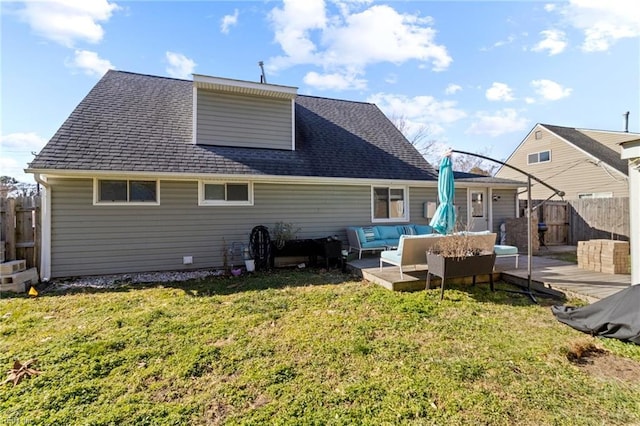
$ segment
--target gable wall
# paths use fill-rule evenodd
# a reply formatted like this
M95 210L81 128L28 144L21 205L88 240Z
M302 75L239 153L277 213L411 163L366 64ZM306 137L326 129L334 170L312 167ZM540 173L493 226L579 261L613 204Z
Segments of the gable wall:
M552 133L537 127L518 148L509 159L509 164L528 172L555 188L566 193L565 199L576 199L580 193L595 192L611 192L613 197L628 197L628 186L627 179L617 172L603 165L596 165L593 158L588 156L582 151L558 138ZM539 151L551 150L551 162L527 165L527 155ZM532 179L532 199L545 199L551 195L552 191ZM518 172L507 167L502 167L496 176L502 178L518 180L526 180L526 177ZM538 128L542 131L542 139L535 140L535 132ZM525 191L519 198L527 198Z
M197 133L196 144L225 146L282 149L292 150L292 101L288 99L264 98L253 96L243 96L197 89Z
M254 206L198 206L197 181L160 181L160 206L92 206L92 179L51 179L52 242L51 251L51 278L152 271L167 271L223 267L222 248L224 239L229 246L235 241L248 244L250 233L254 226L263 225L271 228L279 221L290 222L301 228L297 238L318 238L337 235L346 243L345 226L371 224L370 185L285 185L258 183L254 184ZM438 199L435 188L413 188L409 188L411 223L429 224L422 212L423 201ZM182 256L193 256L194 264L182 265ZM237 259L235 265L241 264L243 260Z

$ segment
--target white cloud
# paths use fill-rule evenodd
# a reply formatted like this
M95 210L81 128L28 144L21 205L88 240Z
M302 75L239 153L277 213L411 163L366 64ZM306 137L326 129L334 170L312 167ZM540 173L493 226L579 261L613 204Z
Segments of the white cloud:
M436 31L427 25L433 24L431 18L421 18L417 15L401 14L389 6L383 5L376 5L360 13L353 14L345 17L344 25L330 27L330 31L325 31L324 40L329 43L329 48L322 57L339 65L346 65L362 67L372 63L389 62L398 64L410 60L418 60L424 62L431 62L433 71L441 71L447 68L452 60L444 46L434 44Z
M422 17L418 14L402 14L387 5L379 5L369 6L368 2L338 3L339 14L331 14L322 0L303 1L285 1L282 8L274 8L269 15L275 34L275 40L283 50L284 55L271 58L267 61L267 67L273 72L296 65L314 65L322 68L326 74L342 74L346 76L364 75L367 65L386 62L399 64L412 60L431 65L433 71L444 71L452 61L445 46L435 43L436 32L431 26L433 22L430 17ZM368 7L361 11L351 11L364 6Z
M460 91L462 91L462 87L460 85L456 84L450 84L446 87L445 91L445 94L450 95L454 94Z
M394 73L390 74L383 80L387 83L390 84L396 84L398 81L398 75Z
M547 50L550 56L558 54L564 51L567 45L566 36L563 31L551 29L549 30L540 31L540 35L544 38L532 48L533 51L540 52Z
M229 34L230 27L237 25L237 24L239 13L238 9L235 9L233 15L226 15L222 18L221 23L221 32L225 34Z
M418 129L424 126L428 128L432 136L443 133L446 126L459 120L466 117L466 113L457 107L456 101L440 101L430 96L421 96L409 97L401 95L382 93L378 93L369 97L367 101L375 104L389 117L401 117L406 123L409 131Z
M109 20L113 12L120 8L117 4L111 3L107 0L86 0L82 1L66 0L49 0L47 1L28 1L24 3L25 7L19 13L20 17L29 24L33 31L44 37L67 47L73 47L77 41L96 43L102 40L105 31L100 24Z
M306 74L303 80L305 84L321 90L329 90L366 89L366 80L356 78L356 75L346 75L337 73L321 74L313 71Z
M167 51L165 55L167 60L168 64L166 71L169 75L175 78L189 79L195 68L196 64L193 60L188 58L184 55L180 53L173 52Z
M510 101L514 100L513 93L512 89L506 84L498 82L494 82L490 88L486 90L485 97L490 101Z
M516 37L514 35L510 35L504 40L499 40L499 41L494 43L493 47L500 47L511 44L516 40Z
M572 90L571 88L566 88L556 82L550 80L544 79L539 80L535 80L531 82L531 86L535 89L535 92L539 95L545 100L549 100L553 101L561 99L567 97L571 94Z
M513 34L509 34L505 39L496 41L491 46L487 47L482 47L481 46L480 51L492 51L490 50L501 48L512 44L518 39L518 35ZM520 35L524 36L528 35L526 33L521 33Z
M6 135L0 137L0 168L2 171L2 175L11 176L22 182L29 182L33 181L32 175L25 175L24 170L33 159L32 152L39 152L47 142L45 139L32 132L28 133L13 133Z
M43 148L47 141L33 132L27 133L13 133L0 137L1 144L3 152L11 152L18 151L28 153L34 151L38 151Z
M325 13L325 5L323 0L289 1L285 0L282 9L276 7L268 15L275 32L275 40L280 46L286 55L274 58L270 61L269 67L274 69L283 68L298 64L315 63L319 60L316 56L316 47L310 36L310 31L319 30L325 28L327 20Z
M97 53L95 52L84 50L75 50L73 60L65 62L68 67L79 69L88 75L96 76L100 77L106 73L109 69L113 69L115 68L110 61L99 57Z
M517 111L513 109L508 108L496 112L492 114L484 111L478 112L475 116L475 121L466 131L467 134L488 135L492 137L496 137L508 133L519 132L527 128L527 119L519 116Z
M581 47L586 52L606 51L619 40L626 38L635 38L640 37L640 8L638 8L636 0L614 0L610 1L592 0L571 0L568 5L558 6L557 10L571 26L580 30L584 33L584 40Z

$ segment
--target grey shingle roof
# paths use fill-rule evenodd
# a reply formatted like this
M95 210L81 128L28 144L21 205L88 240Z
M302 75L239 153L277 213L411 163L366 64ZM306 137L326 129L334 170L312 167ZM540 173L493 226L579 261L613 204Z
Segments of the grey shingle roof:
M607 146L581 132L577 129L573 128L544 124L540 124L552 132L566 140L580 149L586 152L626 175L628 175L628 169L627 160L622 160L620 153L615 151Z
M30 169L37 170L155 172L182 174L241 174L287 176L415 180L437 180L437 172L403 136L374 104L298 95L296 99L296 151L192 145L192 82L119 71L109 71L86 96L48 143L30 164Z

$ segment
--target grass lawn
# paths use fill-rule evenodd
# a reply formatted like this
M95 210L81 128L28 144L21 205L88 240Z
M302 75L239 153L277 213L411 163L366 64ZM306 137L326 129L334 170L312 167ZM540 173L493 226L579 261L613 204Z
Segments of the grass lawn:
M577 255L575 251L572 251L568 252L558 252L556 253L552 252L547 254L547 253L540 253L537 255L552 258L563 261L576 264L578 263L577 259Z
M640 346L607 339L594 339L558 322L550 312L551 300L535 306L526 296L503 292L490 293L483 284L475 287L447 286L444 302L439 301L439 288L415 293L396 293L337 272L285 270L239 277L218 277L198 281L41 295L33 300L22 296L0 299L0 365L7 372L16 360L39 359L34 367L42 373L0 387L0 424L118 425L173 424L366 424L619 425L640 423L640 381L598 375L569 360L576 347L595 345L615 357L640 363Z

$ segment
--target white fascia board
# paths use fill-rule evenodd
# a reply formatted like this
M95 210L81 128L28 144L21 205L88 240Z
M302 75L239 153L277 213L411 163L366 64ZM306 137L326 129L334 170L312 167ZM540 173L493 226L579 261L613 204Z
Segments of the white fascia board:
M291 101L291 127L292 131L291 138L291 150L294 151L296 150L295 141L296 132L295 121L295 101L293 98Z
M627 159L640 158L640 140L635 140L619 143L622 148L621 153L621 159Z
M276 85L264 83L260 83L222 78L202 75L194 74L193 79L194 86L198 88L241 94L245 94L257 96L271 97L293 99L297 96L297 87Z
M197 98L197 88L194 84L192 91L193 91L192 100L192 142L195 146L197 143L197 103L198 105Z
M72 171L64 170L25 169L25 173L37 173L49 179L54 178L114 178L140 178L182 181L196 181L200 180L213 181L236 181L245 180L255 182L276 183L325 184L350 185L401 185L437 187L437 180L430 181L420 180L405 180L353 178L315 177L287 176L231 174L182 174L146 171L136 172L113 171L79 170ZM479 185L485 187L488 185Z
M399 185L422 186L428 187L437 186L437 180L404 180L382 179L354 178L320 177L286 176L235 174L192 174L188 173L180 174L165 172L142 171L136 172L88 170L54 170L26 169L26 173L37 173L50 178L91 178L98 177L141 178L184 181L203 180L247 180L255 182L278 183L330 184L349 185ZM479 188L510 189L526 186L526 183L496 183L455 181L455 187L460 188Z

